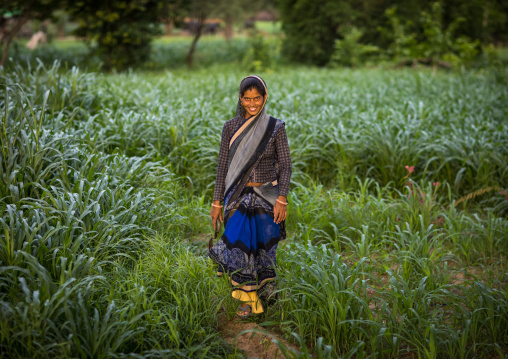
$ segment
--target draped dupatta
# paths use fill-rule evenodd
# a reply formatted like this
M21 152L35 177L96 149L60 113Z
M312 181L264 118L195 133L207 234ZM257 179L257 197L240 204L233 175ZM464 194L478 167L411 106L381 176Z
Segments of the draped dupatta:
M250 118L237 130L230 140L229 147L228 169L225 184L225 216L227 221L228 214L248 181L248 179L256 167L269 142L277 130L283 123L283 122L266 114L266 109L265 107L268 96L268 91L264 82L260 77L252 75L247 77L241 82L250 77L258 79L263 85L266 91L266 98L259 113L257 115ZM243 108L239 100L237 108L236 116L243 116Z

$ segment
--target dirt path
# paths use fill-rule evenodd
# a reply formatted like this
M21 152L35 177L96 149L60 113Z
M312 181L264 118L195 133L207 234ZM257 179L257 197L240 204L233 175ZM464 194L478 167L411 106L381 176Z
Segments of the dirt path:
M240 319L235 319L231 320L226 320L219 330L223 338L230 344L243 351L246 358L259 358L264 359L281 358L285 358L285 357L273 341L273 337L286 345L286 347L296 350L295 346L290 344L285 340L279 337L275 333L269 332L271 336L264 335L260 333L253 333L251 332L238 336L242 331L254 329L266 332L268 331L256 323L243 321Z
M278 347L273 341L275 339L283 344L288 348L297 351L298 348L284 339L280 338L278 334L272 332L254 322L246 321L236 318L229 320L224 312L220 321L219 331L225 341L243 352L246 358L276 359L275 358L281 359L285 357ZM192 239L191 242L206 248L210 235L203 233ZM251 332L238 336L242 331L253 329L269 333L269 335L264 335L260 333L255 333Z

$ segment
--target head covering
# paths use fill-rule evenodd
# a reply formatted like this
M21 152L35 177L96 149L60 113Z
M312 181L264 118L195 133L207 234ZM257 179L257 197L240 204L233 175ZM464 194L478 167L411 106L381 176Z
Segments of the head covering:
M257 164L260 157L264 151L274 133L275 127L279 120L267 115L265 107L268 95L267 85L259 76L251 75L244 78L240 84L240 88L244 80L251 77L258 79L264 87L267 95L261 109L257 115L250 118L235 132L230 141L229 148L228 170L225 182L225 200L230 202L230 199L235 199L244 188L248 178ZM245 111L239 98L235 117L244 116Z

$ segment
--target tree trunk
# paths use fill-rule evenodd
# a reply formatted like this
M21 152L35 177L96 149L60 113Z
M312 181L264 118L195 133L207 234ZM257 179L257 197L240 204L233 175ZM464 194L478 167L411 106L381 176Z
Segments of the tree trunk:
M204 12L199 15L198 20L198 26L197 26L195 35L192 43L187 55L186 60L187 67L190 68L192 67L193 59L193 57L197 43L202 33L202 32L206 18L206 16Z
M482 24L482 40L485 42L487 42L488 32L488 25L489 13L488 2L486 2L485 5L484 10L484 14Z
M233 35L233 18L231 14L226 14L225 17L225 37L228 42L232 39Z
M0 46L5 40L4 48L1 60L0 61L0 66L4 66L7 59L8 52L10 45L11 42L14 37L20 30L23 25L29 20L30 14L30 8L22 17L18 18L15 24L10 32L6 33L6 34L2 39L0 42Z
M173 28L174 24L173 19L168 19L165 24L165 35L168 36L170 35L171 31Z

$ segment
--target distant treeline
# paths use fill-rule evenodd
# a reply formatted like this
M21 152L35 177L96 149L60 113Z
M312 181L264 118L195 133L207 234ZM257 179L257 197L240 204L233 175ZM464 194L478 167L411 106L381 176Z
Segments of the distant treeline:
M266 8L277 9L284 33L280 55L290 61L321 66L355 66L383 61L393 61L404 65L421 64L437 67L469 66L478 59L478 54L495 55L494 46L508 43L508 2L503 0L449 0L445 1L427 0L332 0L261 0L254 5L244 0L132 0L128 2L93 0L88 1L48 0L44 2L17 0L10 0L9 5L0 9L0 48L3 48L0 65L6 64L11 41L27 21L55 20L55 12L65 13L78 25L74 35L85 40L89 47L88 56L98 58L104 70L121 70L149 65L153 60L152 38L162 34L162 24L169 26L182 24L185 19L194 19L196 26L193 32L193 39L185 54L185 63L190 67L196 65L194 60L198 42L207 20L212 17L224 20L226 38L231 39L232 25L252 12ZM278 54L269 53L263 39L253 36L245 53L234 57L244 58L247 53L251 60L247 65L257 69L268 68Z
M481 51L481 47L490 44L498 45L508 42L508 2L503 0L450 0L437 2L433 0L375 0L371 1L349 0L278 0L279 12L285 34L284 51L293 61L321 65L329 63L337 47L351 46L351 42L371 46L357 49L351 55L360 57L366 53L379 52L391 57L400 57L425 60L432 62L442 61L449 56L467 57L474 54L468 53L467 47L474 48L469 50ZM347 42L337 44L337 40Z

